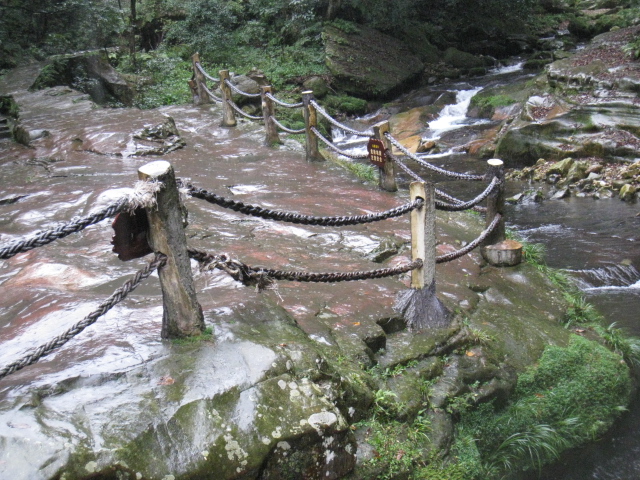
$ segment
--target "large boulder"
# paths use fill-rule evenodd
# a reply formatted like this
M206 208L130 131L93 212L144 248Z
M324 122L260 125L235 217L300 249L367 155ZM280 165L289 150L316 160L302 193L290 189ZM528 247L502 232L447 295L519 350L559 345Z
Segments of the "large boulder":
M129 106L133 105L135 92L122 76L114 69L102 55L93 53L83 55L69 56L55 59L44 67L30 88L32 91L62 85L72 87L90 95L95 102L102 105L108 104Z
M356 32L348 33L332 26L324 28L323 36L325 45L326 65L336 80L335 85L350 94L363 98L390 97L418 78L424 69L424 64L404 43L381 32L359 25Z

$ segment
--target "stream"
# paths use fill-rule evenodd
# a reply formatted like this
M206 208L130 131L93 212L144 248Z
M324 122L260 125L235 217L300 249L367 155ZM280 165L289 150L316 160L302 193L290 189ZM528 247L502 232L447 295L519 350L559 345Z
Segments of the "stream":
M574 278L588 301L597 307L609 324L614 322L632 336L640 336L640 246L638 205L623 202L616 198L596 200L591 197L572 197L562 200L548 200L507 206L506 216L508 225L529 242L542 243L546 250L546 261L549 266L565 270ZM435 140L443 151L436 154L418 154L421 158L438 166L461 172L483 173L484 162L465 153L461 147L479 136L484 129L497 125L493 122L468 118L466 114L471 98L482 89L500 83L509 83L527 76L520 69L522 64L516 61L512 65L497 69L485 77L413 91L397 100L402 106L411 108L423 105L421 99L434 98L433 92L455 92L456 102L445 107L436 119L428 123L422 135L423 140ZM541 478L547 480L628 480L640 478L640 436L636 435L640 427L640 400L636 398L630 408L606 437L584 449L568 453L555 465L530 479ZM444 190L461 198L468 198L464 191L464 185L443 177L434 177L425 171L418 171L425 178L431 178ZM545 190L545 185L508 182L507 197L529 189ZM365 147L354 138L337 133L333 139L354 151L365 151ZM375 114L361 120L380 117ZM411 180L404 177L405 185Z

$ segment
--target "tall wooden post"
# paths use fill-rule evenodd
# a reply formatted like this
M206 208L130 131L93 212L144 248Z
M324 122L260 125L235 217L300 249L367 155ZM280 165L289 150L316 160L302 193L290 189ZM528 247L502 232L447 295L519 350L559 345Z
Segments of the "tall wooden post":
M398 189L395 176L395 163L387 158L383 167L379 167L379 184L380 188L386 191L393 192L397 191ZM373 126L374 137L383 142L386 151L391 152L392 145L391 144L384 134L390 131L389 122L387 121L383 121Z
M167 264L158 272L163 296L163 309L162 338L175 338L198 335L204 331L204 321L202 309L197 300L194 287L183 224L182 212L173 167L167 161L154 161L139 168L138 175L140 180L161 182L163 186L157 194L157 207L146 210L150 225L149 242L153 250L167 255Z
M226 82L231 79L228 70L219 70L220 85L220 89L222 93L222 100L223 118L221 124L222 127L233 127L237 125L234 111L229 102L233 102L232 93L231 89Z
M270 146L281 143L276 125L274 123L271 119L274 114L274 102L266 95L272 92L272 86L262 86L261 91L262 109L266 133L265 140L266 145Z
M192 63L194 74L195 85L190 84L192 91L197 92L197 99L195 94L194 97L194 102L196 105L207 104L211 103L209 96L204 88L206 85L206 78L198 68L196 64L201 62L200 61L199 53L195 53L192 57Z
M505 199L504 176L504 165L502 160L498 159L490 159L488 162L488 169L485 178L490 182L495 176L501 181L500 185L487 197L486 226L491 224L496 214L501 214L502 218L491 234L489 234L481 246L487 246L496 244L505 240L505 228L504 213Z
M318 161L323 160L319 152L318 145L318 139L311 129L313 128L317 128L317 113L315 107L310 103L314 98L312 91L302 91L303 111L306 134L306 157L307 161Z
M423 268L412 270L411 288L420 289L433 286L435 282L436 241L435 188L433 183L415 182L410 183L410 195L412 202L421 197L424 201L424 205L421 208L412 210L411 215L411 232L412 260L423 259Z

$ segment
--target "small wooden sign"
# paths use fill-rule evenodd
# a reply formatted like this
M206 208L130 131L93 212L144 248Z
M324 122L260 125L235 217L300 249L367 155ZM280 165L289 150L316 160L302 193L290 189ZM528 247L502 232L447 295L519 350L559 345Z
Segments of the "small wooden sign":
M149 229L149 225L146 212L144 208L139 208L132 213L125 211L121 212L117 215L112 223L114 234L112 238L113 252L118 254L118 258L123 261L129 260L142 257L153 252L147 240L147 233Z
M370 138L367 145L367 148L369 156L369 160L375 165L383 169L386 161L386 150L383 141L375 138Z

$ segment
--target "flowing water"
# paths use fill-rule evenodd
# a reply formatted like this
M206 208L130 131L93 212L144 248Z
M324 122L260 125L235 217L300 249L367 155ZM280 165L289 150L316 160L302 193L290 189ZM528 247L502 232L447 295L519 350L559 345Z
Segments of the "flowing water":
M575 279L589 302L595 305L607 320L634 336L640 336L640 213L638 203L629 204L615 198L596 200L589 198L572 197L564 200L548 200L541 202L507 206L508 225L516 230L528 241L543 244L546 249L546 261L549 266L566 270ZM436 140L442 147L442 153L418 155L427 161L455 171L482 173L485 163L465 154L461 147L481 135L484 129L496 126L497 122L480 121L465 117L471 97L487 86L514 81L524 76L520 70L521 62L508 67L497 69L486 77L467 83L456 83L437 87L439 91L448 90L455 92L455 102L445 107L437 118L427 124L421 138L425 140ZM565 455L558 464L533 477L548 480L634 480L640 478L640 402L636 399L629 410L606 437L585 449ZM465 186L444 178L434 177L438 185L462 198L468 198L464 191ZM398 100L405 106L422 106L418 99L431 98L423 89ZM510 182L507 195L515 194L531 188L544 189L545 185ZM346 146L351 146L354 139L338 134L335 140L342 140ZM355 151L362 151L363 147L356 144ZM429 176L428 172L422 171L423 178Z
M262 136L247 128L221 129L213 127L218 119L195 107L177 106L144 113L134 110L95 109L84 96L60 87L40 93L26 93L28 70L19 77L9 77L1 87L29 106L23 112L34 127L51 129L52 134L30 150L14 145L0 145L0 224L3 243L80 215L109 202L135 180L137 168L149 159L128 156L136 144L131 132L162 121L164 115L173 115L189 146L187 152L176 151L168 157L182 176L205 180L216 190L240 197L257 198L262 205L290 210L289 198L295 198L296 209L329 215L332 205L318 203L308 184L358 212L371 203L366 190L342 194L358 183L347 179L337 186L335 177L324 179L321 168L298 161L302 153L292 143L289 150L263 150L259 159L254 151ZM546 245L548 264L574 273L589 300L600 308L610 322L615 322L630 333L640 336L640 251L638 206L611 199L570 198L508 207L507 221L528 240ZM0 264L0 319L11 319L1 324L3 341L0 353L0 364L5 364L68 327L97 305L139 267L140 263L120 263L110 252L110 227L105 223L88 228L82 236L72 236L58 242L57 258L39 248ZM382 233L364 228L337 235L310 228L275 225L196 205L189 210L193 242L213 242L259 264L290 266L294 259L310 265L315 260L308 250L322 250L326 269L358 269L358 263L345 265L339 253L344 250L367 251L386 233L393 232L395 223ZM162 315L157 284L140 286L141 294L105 317L100 327L75 339L66 348L66 356L54 354L32 369L25 369L18 380L6 379L0 390L1 395L27 381L37 384L41 374L48 380L99 371L115 371L160 355L164 347L157 337L157 318ZM462 147L496 124L465 117L470 98L482 88L522 77L518 63L478 80L423 89L398 98L399 107L418 106L448 95L454 101L426 126L422 137L436 141L442 152L422 155L426 160L457 171L482 172L486 163L465 154ZM548 480L598 479L625 480L640 478L640 438L634 433L640 425L640 408L638 401L608 437L583 452L571 453L558 467L542 474ZM197 278L203 309L223 316L230 301L243 302L243 290L223 274ZM320 287L314 304L299 299L284 285L280 291L290 311L312 316L323 309L333 287ZM363 151L362 139L334 132L342 147ZM444 178L435 179L443 189L464 197L463 186ZM310 336L320 342L327 342L322 329L303 324ZM377 291L355 292L351 298L386 294L381 283ZM308 181L296 185L286 180L289 172ZM266 255L255 251L256 246L281 244L280 249L264 249ZM380 209L396 206L397 200L389 196L388 205L379 205ZM216 238L207 233L210 223L216 223ZM514 194L529 186L509 184ZM372 115L354 125L367 125L374 122ZM281 172L281 164L286 162L288 172Z

